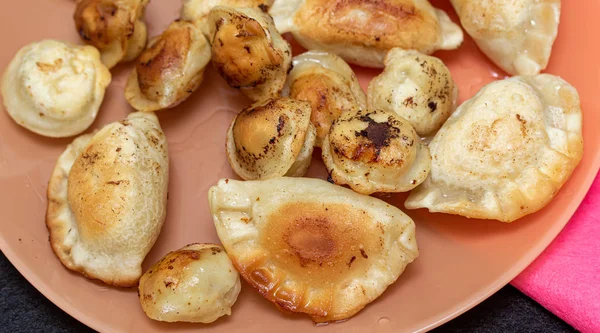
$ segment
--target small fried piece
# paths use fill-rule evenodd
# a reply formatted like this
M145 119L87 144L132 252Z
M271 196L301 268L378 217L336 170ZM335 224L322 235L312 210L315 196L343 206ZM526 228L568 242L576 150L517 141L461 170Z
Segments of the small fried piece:
M341 58L334 54L322 51L308 51L293 58L293 70L289 73L286 85L287 94L292 98L309 101L311 105L311 121L316 128L317 134L316 146L321 147L323 139L327 134L331 125L342 113L350 111L357 107L361 109L366 108L366 97L354 73L348 64Z
M147 316L154 320L168 322L191 322L210 323L225 315L231 315L231 309L236 301L241 288L239 275L221 246L214 244L190 244L176 251L171 252L162 258L141 277L138 288L139 299L142 307Z
M414 188L423 182L430 171L431 159L428 148L422 141L408 121L392 112L378 110L364 111L360 110L354 113L346 113L335 121L323 143L322 150L322 157L332 180L338 185L348 185L354 190L360 193L367 194L378 192L405 192Z
M310 164L316 135L315 127L310 123L310 106L308 102L285 98L278 98L256 103L241 111L234 119L227 133L226 146L228 160L234 171L242 178L246 180L255 179L266 179L275 177L288 176L300 177L305 174Z
M186 21L175 21L160 35L151 40L146 50L142 53L130 75L125 88L125 96L130 105L138 111L155 111L174 107L189 97L199 86L203 80L204 70L210 59L210 45L204 36L194 24Z
M109 68L114 67L117 63L130 61L134 59L142 52L147 41L147 29L144 19L145 8L150 0L78 0L74 15L74 19L77 31L85 42L99 49L102 57L102 62Z
M385 69L381 74L372 79L368 88L368 109L380 109L393 112L408 120L420 136L427 136L435 134L455 109L458 90L449 70L441 60L432 56L428 56L413 50L406 51L399 48L395 48L389 51L385 59Z
M253 101L262 101L268 98L279 96L285 84L287 73L291 67L291 48L288 42L283 39L275 27L272 18L261 10L254 8L235 8L218 6L212 9L209 16L212 58L213 65L230 86L238 89Z

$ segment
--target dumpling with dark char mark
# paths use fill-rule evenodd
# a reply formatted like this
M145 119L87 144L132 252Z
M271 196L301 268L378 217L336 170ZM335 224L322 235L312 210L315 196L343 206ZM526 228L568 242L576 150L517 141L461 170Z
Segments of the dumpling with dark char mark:
M360 110L353 113L346 113L335 121L323 143L322 150L322 157L333 182L340 185L347 185L357 192L367 194L378 192L406 192L421 184L426 178L430 170L431 158L428 148L420 139L415 130L408 121L392 112L377 110L366 111Z
M308 102L285 98L278 98L256 103L241 111L234 119L227 133L226 150L229 162L235 172L243 179L265 179L287 175L299 177L305 174L310 164L316 135L315 127L310 123L310 106Z
M230 86L238 89L253 101L262 101L268 98L279 96L284 86L287 74L291 67L291 48L288 42L284 40L275 27L272 18L261 10L256 8L235 8L219 6L212 9L209 15L209 34L211 43L212 61L214 66Z
M316 322L343 320L352 316L381 295L387 287L396 281L408 264L414 261L419 254L415 234L415 223L400 210L379 199L356 193L348 189L317 179L284 177L260 181L238 181L227 179L220 180L216 186L211 187L208 194L210 209L218 235L224 247L241 276L264 297L275 304L282 312L305 313Z

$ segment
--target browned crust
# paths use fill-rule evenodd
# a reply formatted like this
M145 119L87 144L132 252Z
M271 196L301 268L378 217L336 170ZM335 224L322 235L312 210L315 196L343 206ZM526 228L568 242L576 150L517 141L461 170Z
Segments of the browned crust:
M47 196L47 208L45 218L45 223L49 233L49 242L52 250L57 257L66 268L74 272L80 273L86 278L92 280L98 280L108 285L118 287L129 288L137 285L139 278L131 279L109 280L95 275L84 268L75 265L68 259L72 248L63 245L66 236L70 230L67 230L57 217L61 206L68 205L68 202L59 195L59 188L64 178L69 178L57 166L54 170L48 183Z
M322 44L346 44L362 46L384 50L388 50L394 47L401 47L407 49L415 49L427 53L437 45L440 37L440 27L435 16L416 6L413 0L306 0L294 19L303 35L318 41ZM352 13L356 8L369 13L367 21L360 19L355 19Z
M229 22L218 21L216 30L212 46L212 53L213 63L215 67L231 87L238 88L255 87L265 83L283 63L283 56L280 51L275 49L272 42L267 35L258 21L245 15L236 16L232 15Z
M345 311L334 311L332 300L334 290L345 276L356 270L360 271L370 265L369 254L379 253L382 249L383 230L363 221L369 217L363 210L349 210L344 205L311 205L304 207L301 203L281 208L275 216L271 216L270 221L278 221L269 228L269 241L265 239L261 242L269 249L269 253L280 253L283 264L278 268L286 271L277 275L263 268L266 260L272 260L269 255L245 264L238 261L234 256L229 256L234 266L243 278L265 298L274 304L282 312L287 314L302 313L309 315L315 323L347 319L358 312L370 302L363 288L364 299L357 300L353 307ZM311 283L301 282L297 285L298 289L291 289L281 283L288 275L310 279ZM325 297L312 295L310 304L305 304L305 292L314 286L330 290ZM365 234L370 234L369 240L358 241ZM303 274L309 271L316 271L310 277ZM356 246L360 243L364 243L364 248Z
M333 79L326 74L327 70L322 72L309 73L298 77L290 86L290 97L296 99L308 101L311 105L311 122L316 127L317 133L317 142L319 146L329 131L332 123L345 111L344 104L349 105L357 105L358 103L349 87L341 86Z
M273 177L275 173L280 172L279 176L283 176L293 164L296 158L303 148L309 126L310 107L308 102L281 97L279 98L270 98L264 101L255 103L241 111L234 119L228 131L226 142L227 154L228 159L234 170L244 178L260 179L264 177ZM277 168L272 164L278 164Z
M171 23L163 33L150 42L149 47L142 52L135 65L128 79L125 89L126 100L137 110L147 112L171 108L186 100L200 85L203 80L205 67L209 60L209 54L210 46L199 30L190 22L177 20Z
M330 133L334 133L335 127L340 125L340 123L358 120L368 125L365 129L355 130L353 138L349 138L343 135L330 135L330 141L331 149L337 154L339 154L350 160L361 162L369 164L374 163L388 165L394 165L401 169L405 163L404 158L397 158L390 160L381 157L381 152L391 145L392 140L400 140L407 147L414 145L414 140L401 131L402 122L390 115L385 122L377 122L371 116L373 112L365 113L359 111L355 116L338 119L333 125Z
M156 101L162 98L159 91L153 88L162 86L165 76L173 75L173 73L181 73L186 63L189 50L192 43L192 34L190 26L180 25L175 22L166 30L154 44L142 52L136 64L136 69L139 88L141 92L150 100ZM199 86L201 79L199 81L195 75L194 79L189 82L183 92L186 97ZM183 97L178 96L178 100Z
M239 89L248 97L255 102L280 95L284 85L287 73L291 68L291 49L289 43L283 39L275 28L272 18L258 8L237 8L217 7L210 12L209 17L211 29L211 52L213 65L230 86Z

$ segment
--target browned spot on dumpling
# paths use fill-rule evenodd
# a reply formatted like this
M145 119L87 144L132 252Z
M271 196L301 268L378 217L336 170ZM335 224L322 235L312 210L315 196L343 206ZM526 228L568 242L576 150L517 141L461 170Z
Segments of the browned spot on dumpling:
M299 259L302 265L310 261L321 264L331 256L335 249L335 243L332 236L328 220L323 218L301 218L296 220L294 224L287 230L284 236L285 241Z
M36 62L36 65L41 71L46 72L53 72L58 70L61 66L63 62L62 58L58 58L52 63L48 63ZM43 113L39 115L43 116Z
M383 146L388 146L391 138L397 137L397 133L393 133L391 125L387 122L382 122L380 123L373 120L366 115L363 119L368 122L367 128L358 132L357 136L361 136L366 138L371 141L376 150L380 150Z
M396 119L390 117L385 122L378 122L373 119L369 113L365 114L359 112L355 116L342 121L353 121L357 119L366 124L366 128L354 131L355 138L338 137L332 138L332 144L334 151L350 159L367 163L378 162L382 149L389 146L392 139L400 138L400 127L402 124ZM402 165L402 159L398 159L392 162Z
M379 232L367 226L362 221L371 217L351 207L339 204L322 205L314 204L299 203L285 205L269 216L268 228L270 232L264 236L272 240L263 239L265 246L269 248L275 253L280 253L280 261L285 265L289 265L294 272L309 272L316 281L322 278L323 282L333 276L346 274L340 268L357 268L356 263L349 267L348 262L352 256L359 257L365 249L375 252L379 252L379 245L376 241L363 244L361 233L366 232L370 233ZM310 267L319 267L320 271L310 271Z
M382 251L382 246L376 237L365 237L363 236L381 232L368 222L371 216L350 206L342 204L292 203L284 205L267 217L266 231L258 242L270 253L279 270L272 271L263 267L260 260L247 263L234 260L234 264L249 283L259 290L261 294L276 304L281 311L303 312L316 316L326 317L331 306L331 294L339 282L367 269L368 261L356 258L364 258L363 251L378 254ZM297 286L281 284L283 277L294 280L310 281L310 288L321 292L311 295L312 303L307 305L302 303L306 285Z

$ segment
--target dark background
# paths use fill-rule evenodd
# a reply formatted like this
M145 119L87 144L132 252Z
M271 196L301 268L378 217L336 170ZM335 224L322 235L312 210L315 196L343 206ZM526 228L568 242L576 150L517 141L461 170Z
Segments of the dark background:
M534 301L527 297L511 286L506 286L497 293L476 307L461 316L433 331L437 333L444 332L475 332L480 333L495 332L576 332L573 328L546 310ZM0 311L0 332L23 333L37 332L56 333L69 333L73 332L90 333L95 332L71 317L49 301L22 277L2 253L0 255Z

